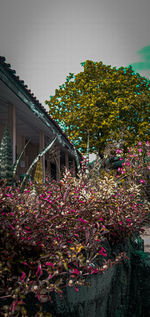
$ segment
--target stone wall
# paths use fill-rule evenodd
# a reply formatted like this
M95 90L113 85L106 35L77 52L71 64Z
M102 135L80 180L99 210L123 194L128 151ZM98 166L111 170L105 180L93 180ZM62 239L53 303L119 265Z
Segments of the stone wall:
M103 274L94 275L87 277L87 281L90 282L91 286L81 286L78 293L74 288L66 287L62 299L55 293L52 294L52 302L42 303L42 316L61 317L150 317L150 253L145 253L143 240L138 236L131 240L133 241L126 240L124 244L113 247L113 252L118 253L121 251L126 251L129 259L115 265ZM36 314L39 310L39 302L31 293L27 295L25 300L28 316L36 316Z
M120 251L126 251L130 260L125 260L121 263L115 265L103 274L94 275L87 277L87 281L90 282L91 286L81 286L78 293L74 288L65 288L63 296L61 299L55 292L52 296L53 303L42 303L43 317L48 311L52 317L150 317L150 254L144 252L144 244L142 239L138 236L130 241L126 240L124 244L113 247L113 252L117 253ZM37 310L36 307L37 301L34 297L35 304L33 306L33 299L32 294L28 294L27 305L29 316L33 316Z

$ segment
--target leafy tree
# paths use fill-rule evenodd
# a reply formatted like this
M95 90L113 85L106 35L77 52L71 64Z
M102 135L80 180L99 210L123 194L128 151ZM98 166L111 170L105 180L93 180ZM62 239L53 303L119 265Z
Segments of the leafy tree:
M150 81L134 72L131 67L120 67L119 69L106 65L101 62L95 62L88 60L81 64L85 70L75 75L70 73L66 80L66 82L55 91L55 95L50 97L50 100L45 102L49 107L49 111L51 115L61 126L79 150L86 152L88 134L90 138L90 152L96 152L103 153L107 140L119 140L121 137L121 131L123 131L123 137L125 141L125 146L131 145L140 140L146 140L148 137L148 122L150 98Z

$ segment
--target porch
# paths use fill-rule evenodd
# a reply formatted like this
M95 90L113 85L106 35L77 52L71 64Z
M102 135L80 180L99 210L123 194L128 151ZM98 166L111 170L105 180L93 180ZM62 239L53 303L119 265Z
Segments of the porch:
M15 75L15 71L12 71L9 64L6 64L4 58L0 57L0 143L2 138L6 124L7 124L11 136L13 155L13 163L14 163L28 141L30 141L20 161L17 171L17 177L19 178L26 173L30 165L39 152L43 149L56 137L58 137L53 147L54 148L45 154L42 158L43 176L43 181L47 177L51 180L53 179L60 180L64 167L72 170L74 177L76 173L76 167L74 150L73 146L66 136L54 120L49 115L44 108L19 78ZM32 175L34 174L34 169Z

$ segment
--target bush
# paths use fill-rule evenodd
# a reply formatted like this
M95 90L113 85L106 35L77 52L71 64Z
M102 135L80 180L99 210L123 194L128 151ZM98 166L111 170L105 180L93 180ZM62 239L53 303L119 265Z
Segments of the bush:
M11 311L6 307L8 316L14 313L15 310L23 311L25 296L30 292L35 293L39 301L44 302L51 299L50 294L53 290L61 295L65 286L72 286L78 291L78 287L86 282L85 277L90 274L96 274L99 272L103 272L126 257L123 251L115 257L108 253L107 247L108 243L112 245L120 242L127 238L131 238L135 234L142 231L142 227L147 220L149 204L146 200L140 201L140 197L141 189L126 181L125 186L112 176L96 177L89 179L85 171L87 165L83 161L82 172L80 178L75 178L71 176L70 172L66 171L62 180L58 183L54 181L50 184L41 185L37 185L30 183L23 193L20 192L19 185L16 189L1 183L0 202L1 207L0 218L0 249L1 253L0 272L1 285L0 294L0 299L11 298L12 300Z

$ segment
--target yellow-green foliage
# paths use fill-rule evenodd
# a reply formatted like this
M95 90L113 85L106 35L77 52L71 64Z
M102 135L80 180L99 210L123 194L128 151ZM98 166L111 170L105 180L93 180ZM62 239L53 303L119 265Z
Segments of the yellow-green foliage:
M150 81L134 72L131 67L120 67L119 69L106 65L101 62L94 62L89 60L82 64L85 70L75 75L70 73L65 83L56 90L55 95L46 102L49 106L51 116L60 123L71 140L84 152L86 152L87 140L88 131L90 135L90 152L99 151L103 152L107 139L120 139L120 134L122 127L124 131L125 146L131 145L140 140L147 140L148 136L149 122L148 124L150 97Z
M41 159L39 159L37 163L35 172L34 177L34 181L38 183L38 184L42 184L43 182L43 171Z

